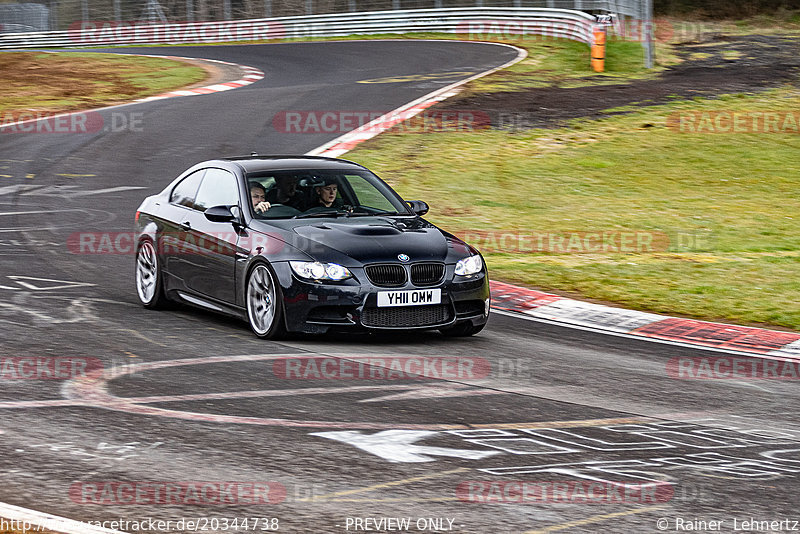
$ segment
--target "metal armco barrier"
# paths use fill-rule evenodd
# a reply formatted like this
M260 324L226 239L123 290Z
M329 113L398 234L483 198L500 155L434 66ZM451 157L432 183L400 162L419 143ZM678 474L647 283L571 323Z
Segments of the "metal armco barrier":
M422 32L436 32L465 34L467 39L476 39L483 35L502 35L512 39L527 35L540 35L575 40L591 46L594 42L595 17L585 12L564 9L479 7L436 9L401 10L270 18L233 21L144 24L117 22L74 23L69 31L58 31L0 34L0 49L100 46L142 44L173 44L250 41L269 39L339 36L358 34L380 34Z

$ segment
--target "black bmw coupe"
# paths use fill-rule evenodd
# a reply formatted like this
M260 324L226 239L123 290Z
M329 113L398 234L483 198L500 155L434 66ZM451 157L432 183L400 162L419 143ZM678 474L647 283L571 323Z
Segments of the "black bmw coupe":
M146 308L157 308L172 300L247 319L256 336L275 339L288 332L323 333L333 329L387 330L436 329L449 336L470 336L480 331L487 322L490 306L488 275L482 256L475 248L421 218L429 209L423 201L405 201L390 187L362 165L339 159L304 156L246 156L207 161L189 168L158 194L146 198L136 212L136 257L135 282L140 301Z

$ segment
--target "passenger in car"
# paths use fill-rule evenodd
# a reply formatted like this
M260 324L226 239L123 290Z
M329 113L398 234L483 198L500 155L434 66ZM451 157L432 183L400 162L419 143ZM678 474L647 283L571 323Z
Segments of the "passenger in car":
M334 178L326 178L324 184L315 187L315 192L317 196L316 202L310 208L337 208L342 206L342 199L337 198L338 190L338 186Z

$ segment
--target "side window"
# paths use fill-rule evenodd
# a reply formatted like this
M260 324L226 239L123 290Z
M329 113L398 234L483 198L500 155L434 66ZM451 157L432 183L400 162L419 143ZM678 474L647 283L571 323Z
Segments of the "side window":
M202 169L189 175L176 185L171 194L170 198L170 202L176 204L189 207L194 208L196 194L201 181L206 170Z
M222 205L239 205L239 192L236 177L231 173L222 169L214 168L208 168L196 196L195 205L196 210L204 211L210 207Z

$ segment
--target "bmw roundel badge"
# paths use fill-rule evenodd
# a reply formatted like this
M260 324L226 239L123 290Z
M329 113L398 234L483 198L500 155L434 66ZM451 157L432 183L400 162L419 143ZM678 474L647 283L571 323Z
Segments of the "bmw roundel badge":
M400 261L403 262L407 262L411 259L410 258L407 254L405 254L402 253L397 256Z

